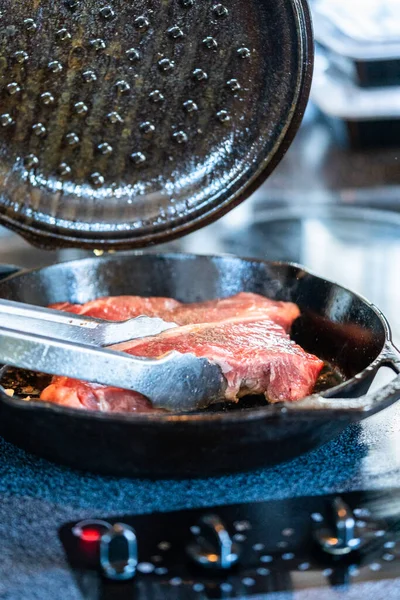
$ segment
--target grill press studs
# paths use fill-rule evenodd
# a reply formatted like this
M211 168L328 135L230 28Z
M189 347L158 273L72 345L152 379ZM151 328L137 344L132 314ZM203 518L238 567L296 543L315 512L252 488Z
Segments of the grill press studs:
M152 133L155 131L155 127L151 122L147 121L145 122L143 122L140 126L140 131L145 134L147 134L147 135Z
M188 100L184 102L183 106L186 111L186 112L190 113L195 112L198 110L198 107L196 103L192 100Z
M12 96L20 92L21 90L21 89L20 85L16 82L12 82L8 84L6 89L7 89L8 94Z
M37 137L44 137L46 134L46 127L41 123L37 123L33 125L32 129L34 133Z
M149 28L150 24L148 19L144 16L140 16L135 19L134 24L137 29L141 31L145 31Z
M245 59L250 57L251 53L248 47L242 47L237 50L237 54L238 54L240 58Z
M216 16L220 18L226 17L227 16L229 11L228 10L225 6L221 4L218 4L213 7L213 11Z
M111 145L106 142L105 142L98 144L98 151L103 155L110 155L113 151L113 149Z
M99 187L103 185L105 180L104 181L104 177L98 172L95 172L91 174L90 178L94 186Z
M71 174L71 168L67 163L63 162L59 165L58 170L58 174L63 177Z
M138 61L140 58L140 54L138 50L134 48L130 48L125 53L129 60L132 62Z
M88 112L88 108L86 104L83 102L76 102L74 106L75 112L80 115L83 115L87 113Z
M216 49L218 46L218 44L214 37L209 36L203 39L203 45L208 49Z
M181 144L185 143L188 141L188 137L186 133L182 131L178 131L173 134L173 138L176 143Z
M131 154L131 159L134 164L138 166L138 165L142 164L146 161L146 157L143 153L139 152L134 152L136 153Z
M97 38L90 41L90 45L97 51L103 50L106 48L106 44L104 40L100 38Z
M97 77L94 71L90 70L86 70L88 71L83 72L82 76L85 82L89 83L97 80Z
M35 154L30 154L25 157L24 162L25 167L26 167L29 169L34 167L38 165L39 163L39 161Z
M226 85L231 91L235 92L240 90L241 88L241 86L238 80L234 78L228 80Z
M107 20L111 20L111 19L115 18L115 12L111 6L103 6L105 7L101 8L99 12L102 17Z
M59 41L66 41L71 39L71 35L67 29L65 28L60 28L56 33L56 37L57 37Z
M7 127L13 124L13 120L10 114L9 113L5 113L0 116L0 123L2 127Z
M169 28L167 32L170 38L175 39L177 39L183 37L183 32L181 28L177 26L172 26L174 27Z
M204 70L198 68L194 70L192 74L193 79L197 81L204 81L208 79L208 75L207 74Z
M7 144L11 139L4 129L18 123L23 99L32 97L39 110L32 111L31 120L25 123L27 134L31 136L33 154L28 150L19 154L27 169L40 165L42 179L59 177L61 182L70 179L73 184L88 184L94 188L102 186L105 180L104 164L125 164L122 176L135 181L133 165L150 167L152 146L157 148L160 138L168 145L168 161L174 161L191 138L200 133L207 135L208 125L200 127L195 116L201 106L203 117L215 117L220 104L210 107L202 98L208 79L215 76L213 63L208 62L218 47L225 48L224 32L203 28L198 39L193 28L191 7L203 11L201 3L194 0L176 0L177 12L158 32L151 12L134 13L122 3L120 8L111 0L91 4L80 0L61 0L61 14L53 31L46 30L40 7L18 23L13 24L12 9L7 17L17 35L20 28L25 38L11 49L9 59L14 70L9 82L5 81L5 104L0 119L0 129ZM172 80L171 74L181 69L187 47L197 45L201 59L189 69L186 92ZM224 5L215 0L204 9L215 27L216 17L225 17L229 11ZM39 54L34 35L41 30L48 32L50 53ZM241 88L235 81L236 72L229 70L230 76L217 82L220 89L227 86L234 92ZM49 148L54 142L53 132L58 128L62 142L55 151L54 162L48 164ZM31 74L38 68L44 71L41 88L32 87ZM122 36L118 27L128 19L132 31L131 37ZM89 161L82 162L80 145L93 151ZM224 111L218 111L218 119L224 122L230 120L229 97L224 118ZM149 75L147 79L141 69L145 62ZM107 99L103 104L95 100L103 95ZM88 140L93 131L98 131L93 139ZM240 56L237 44L232 50ZM128 143L119 143L119 136ZM114 160L106 163L111 154ZM28 39L29 47L23 44Z
M71 132L67 134L65 138L66 143L70 146L76 146L80 141L79 137L76 133L72 132Z
M159 90L155 90L151 92L149 96L151 101L155 103L159 103L164 101L164 96Z
M14 55L15 60L18 64L22 64L27 61L28 61L29 57L29 56L27 53L27 52L21 50L14 53Z
M48 68L51 72L55 74L60 73L63 69L63 68L62 64L58 61L50 61L48 64Z
M105 21L111 21L117 16L112 4L107 4L98 8L98 15ZM176 63L172 59L161 55L157 62L159 70L166 73L174 69ZM147 31L150 26L149 18L143 14L134 18L133 24L136 29L141 32ZM118 95L128 94L132 89L129 81L121 78L113 85ZM174 41L184 37L184 32L180 25L174 24L166 30L167 35ZM55 38L60 42L65 42L73 39L72 33L66 26L62 26L55 33ZM155 125L149 120L144 120L139 126L139 132L146 136L152 135L156 129ZM96 52L107 48L107 41L101 37L94 37L89 40L89 44ZM76 115L85 116L89 109L87 104L82 101L76 101L72 106L72 110ZM192 72L192 80L200 82L208 81L208 75L206 71L200 68L195 68ZM140 61L141 55L139 49L132 47L125 50L125 55L130 62ZM180 130L172 133L172 139L178 144L183 144L187 142L189 137L185 131ZM217 3L211 6L214 15L221 18L227 16L228 10L223 4ZM188 114L198 112L198 103L190 99L182 103L184 111ZM116 125L125 122L116 110L107 113L106 118L109 123ZM78 133L70 132L65 135L65 143L69 146L75 146L81 142ZM47 65L50 72L56 74L63 72L63 64L58 60L50 60ZM218 44L215 38L211 36L205 36L202 41L203 46L210 51L218 48ZM157 104L164 102L165 98L163 93L156 89L149 93L150 102ZM48 131L43 123L33 123L32 128L33 133L39 137L44 137ZM82 79L88 83L94 82L98 79L96 73L92 68L82 72ZM98 152L104 156L113 153L113 147L107 142L102 142L97 145ZM43 105L48 106L55 103L54 95L49 92L44 92L39 96ZM146 161L146 156L141 152L133 152L130 157L134 164L139 165ZM15 60L21 65L30 57L23 49L14 53ZM23 21L26 31L36 31L37 27L36 21L32 18L28 18ZM226 81L226 86L234 92L242 88L239 83L234 77ZM12 82L7 87L8 94L13 95L21 91L20 83ZM59 174L65 176L71 174L71 167L62 161L58 169ZM83 4L78 0L65 0L64 3L67 8L75 10ZM216 117L222 122L228 122L231 118L227 110L219 110ZM3 127L13 123L13 119L7 112L0 117ZM100 173L95 172L90 175L90 179L94 185L98 185L101 177ZM181 7L188 8L194 6L196 0L180 0ZM243 47L236 50L239 56L244 57L249 50Z
M112 111L107 115L107 119L108 119L110 123L115 124L119 123L123 123L123 119L120 115L120 114L114 111Z
M24 19L24 24L25 30L29 32L33 32L36 31L37 27L37 26L34 20L30 18L26 18L28 19Z
M124 80L120 80L115 83L115 87L118 93L123 94L127 94L130 90L130 85Z
M40 97L44 105L48 105L53 104L55 100L53 95L52 94L48 92L43 92Z
M229 115L228 111L227 111L223 109L223 110L218 111L216 115L220 122L225 123L229 122L231 119L230 115Z
M158 61L158 65L161 71L165 71L163 72L169 71L173 69L175 65L174 61L171 60L167 58L164 58Z

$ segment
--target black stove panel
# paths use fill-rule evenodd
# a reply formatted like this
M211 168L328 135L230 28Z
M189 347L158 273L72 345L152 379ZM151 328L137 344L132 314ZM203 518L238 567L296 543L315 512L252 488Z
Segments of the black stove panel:
M67 524L60 529L60 536L76 579L85 598L103 600L125 598L144 600L241 598L273 592L329 586L350 586L362 581L396 578L400 567L400 490L388 492L354 492L336 496L309 497L145 515L127 515Z

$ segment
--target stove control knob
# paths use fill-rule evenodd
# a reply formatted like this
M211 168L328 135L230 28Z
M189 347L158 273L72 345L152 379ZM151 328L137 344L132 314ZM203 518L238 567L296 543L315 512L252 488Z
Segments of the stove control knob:
M218 516L209 514L201 518L198 524L192 528L195 539L187 548L188 554L192 560L200 566L212 569L230 569L238 562L239 556L239 547L233 541L224 524Z
M109 579L116 580L125 580L132 579L135 575L138 562L138 557L137 538L133 529L127 525L122 523L116 523L112 528L103 534L100 540L100 565L104 576Z
M316 530L315 535L317 541L323 550L327 553L333 555L345 555L359 548L362 544L362 540L357 535L355 518L349 506L338 496L333 502L333 516L334 526L332 529L324 526L323 525Z

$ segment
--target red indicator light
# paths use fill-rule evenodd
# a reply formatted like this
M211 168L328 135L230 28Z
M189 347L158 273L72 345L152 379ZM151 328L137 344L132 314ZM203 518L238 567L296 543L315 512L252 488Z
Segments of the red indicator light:
M85 542L98 542L100 539L102 534L99 530L92 528L86 528L82 530L80 535L80 539Z

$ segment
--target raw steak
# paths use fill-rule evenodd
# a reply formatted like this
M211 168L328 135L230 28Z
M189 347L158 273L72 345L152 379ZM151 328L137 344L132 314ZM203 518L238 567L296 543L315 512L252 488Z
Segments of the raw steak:
M117 296L113 297L104 297L82 304L71 304L67 302L53 304L49 307L55 309L112 321L122 321L142 315L146 315L150 317L158 317L163 318L167 315L175 308L179 307L180 303L172 298L154 297L126 296Z
M197 356L208 358L220 366L228 383L225 398L234 401L247 394L264 394L270 402L289 401L299 400L310 393L323 366L323 362L316 357L307 353L288 336L282 327L274 323L268 318L263 319L250 317L225 320L218 323L207 323L185 326L168 330L157 336L139 339L113 346L114 349L138 356L158 358L173 350L183 353L193 353Z
M111 320L119 321L138 316L144 314L148 316L157 316L180 325L221 321L226 319L242 317L269 318L289 331L293 322L300 314L298 306L290 302L275 301L255 293L242 292L234 296L228 298L212 300L197 303L183 304L173 299L168 298L129 296L108 297L100 298L82 305L77 304L61 303L51 305L51 308Z
M254 319L267 317L274 322L280 325L288 332L292 324L295 319L300 316L300 310L296 304L289 302L275 301L255 293L250 293L242 292L234 296L227 298L196 303L188 304L183 304L174 308L169 318L180 325L222 321L227 319L243 317L245 318L250 317Z
M155 411L148 399L136 392L109 386L98 385L64 377L53 377L52 383L43 390L40 397L41 400L73 408L86 409L104 412L127 412L131 413L135 412L142 413Z
M225 397L229 400L235 400L247 394L264 394L270 402L299 400L311 392L324 363L316 357L307 353L292 341L281 326L272 322L269 318L249 318L231 319L219 322L188 325L169 330L157 336L135 340L114 346L115 349L137 356L159 357L173 350L184 352L192 352L200 357L205 357L215 362L221 367L228 384ZM51 385L42 392L40 399L73 407L118 412L147 412L150 408L148 401L139 394L114 388L84 383L61 377L55 377Z

